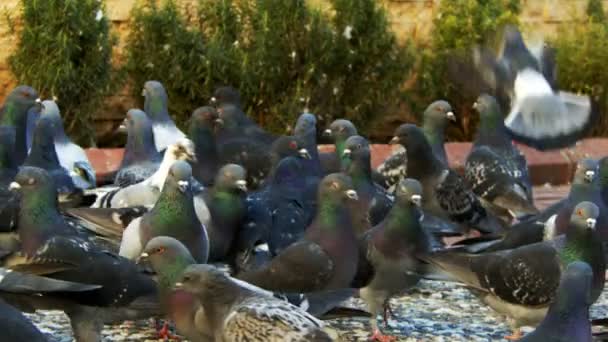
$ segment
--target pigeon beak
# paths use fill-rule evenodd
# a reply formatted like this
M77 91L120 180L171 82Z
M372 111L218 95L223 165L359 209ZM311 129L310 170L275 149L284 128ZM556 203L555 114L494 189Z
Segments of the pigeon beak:
M343 157L350 158L352 154L352 151L349 149L344 149L343 153Z
M593 180L595 176L595 171L591 170L589 170L585 172L585 180L589 183L591 183Z
M306 148L303 148L298 151L300 156L305 159L311 159L311 156Z
M173 288L177 290L182 289L183 289L183 283L179 282L177 282L175 283Z
M146 90L144 87L142 90L141 96L144 96L145 98L146 94Z
M592 218L588 218L587 220L586 218L586 223L588 228L590 229L594 229L596 224L596 219Z
M223 126L224 124L224 123L223 119L219 118L217 118L216 120L215 118L215 123L220 126Z
M15 182L11 182L9 186L9 190L17 190L21 189L21 185L19 183Z
M446 115L447 119L453 122L457 121L456 120L456 117L454 113L451 111L447 112Z
M127 119L124 119L122 123L120 125L117 130L118 133L127 133Z
M149 257L149 254L145 252L143 252L143 254L142 252L138 258L137 256L136 263L138 264L145 260Z
M389 142L389 144L393 145L395 144L399 144L400 142L400 138L396 136L392 138Z
M244 192L247 192L247 182L244 180L239 180L235 182L236 187Z
M217 102L217 101L216 97L211 97L210 99L210 103L215 105Z
M411 202L415 204L416 206L420 207L421 205L422 196L418 194L415 194L411 196Z
M324 129L323 136L327 137L331 137L332 135L332 130L330 129L326 129L325 131Z
M180 180L179 182L178 180L178 187L180 191L180 192L184 193L189 187L189 181Z
M354 200L359 200L358 195L356 191L351 189L352 190L347 190L345 193L348 198Z
M474 102L473 106L472 107L473 109L477 109L479 105L478 106L478 102Z

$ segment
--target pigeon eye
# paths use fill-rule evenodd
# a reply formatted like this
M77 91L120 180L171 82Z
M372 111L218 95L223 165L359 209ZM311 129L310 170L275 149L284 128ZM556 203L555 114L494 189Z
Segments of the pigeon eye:
M583 217L584 213L583 209L577 209L576 214L579 216Z
M289 146L290 148L295 150L298 147L296 142L294 141L290 141Z
M340 187L338 183L336 182L332 182L330 185L331 189L338 190L340 189Z
M166 249L163 247L159 247L156 249L156 253L159 254L161 254L165 252Z

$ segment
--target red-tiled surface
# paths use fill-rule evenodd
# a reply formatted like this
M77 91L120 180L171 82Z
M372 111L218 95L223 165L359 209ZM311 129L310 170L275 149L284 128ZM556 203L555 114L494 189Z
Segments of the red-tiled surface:
M541 152L525 146L518 146L527 157L533 184L564 184L569 182L574 171L577 160L588 157L599 158L608 155L608 139L597 138L583 140L573 148L562 150L546 152ZM123 149L88 149L87 153L99 177L114 172L118 167L122 158ZM463 166L470 149L471 143L447 143L446 148L450 165L457 170L461 170ZM394 146L382 144L372 144L372 166L377 166L390 154ZM332 145L320 145L319 150L324 151L334 150Z

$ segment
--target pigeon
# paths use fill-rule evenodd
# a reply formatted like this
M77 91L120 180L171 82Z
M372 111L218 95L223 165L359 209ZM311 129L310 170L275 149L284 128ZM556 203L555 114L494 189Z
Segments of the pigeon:
M208 261L210 247L208 234L205 227L199 220L196 214L190 181L192 176L191 168L186 161L176 161L169 170L160 196L152 209L141 217L133 220L124 231L120 247L120 255L132 260L136 259L141 253L147 242L155 236L171 236L183 242L197 261L203 263Z
M7 97L0 111L0 126L10 126L14 127L16 136L15 139L15 163L20 166L26 158L28 154L27 136L32 134L31 130L33 127L28 125L28 110L37 105L38 94L33 88L24 85L15 87Z
M319 156L323 173L325 175L332 173L340 172L342 168L341 160L343 155L345 141L351 136L358 134L357 130L353 123L345 119L337 119L330 124L329 128L324 131L323 136L332 137L336 151L320 153Z
M241 97L239 91L234 88L230 86L222 86L217 88L216 89L212 97L210 100L211 104L218 107L228 104L234 105L242 108Z
M237 274L238 278L267 290L291 292L308 292L349 287L357 271L358 255L357 241L351 223L348 202L357 199L357 194L349 177L339 173L325 176L319 185L317 214L312 223L307 229L303 238L286 248L267 265L259 269Z
M602 157L598 162L598 170L599 172L598 179L600 187L601 196L604 203L608 205L608 157Z
M319 158L319 154L317 146L317 141L316 137L317 133L316 128L317 120L314 114L308 113L302 113L299 117L296 123L294 131L294 136L302 143L302 147L308 151L311 158L303 162L308 166L306 167L311 169L310 173L315 179L315 183L318 183L322 174L321 166Z
M127 114L123 124L127 131L128 136L124 154L121 164L113 182L120 187L125 187L140 182L153 175L160 165L162 157L160 153L156 150L154 140L155 140L152 128L152 124L145 113L138 109L130 109Z
M154 136L154 140L157 151L161 152L169 146L176 143L187 136L175 125L168 112L168 96L162 84L158 81L152 80L145 82L142 94L145 98L144 107L144 111L148 116L152 124L152 128Z
M0 328L3 332L3 341L12 342L28 341L35 342L47 342L48 340L46 336L22 314L22 312L9 305L5 301L0 299L0 315L3 319L0 324Z
M50 175L41 168L23 166L10 186L21 193L18 230L20 245L18 250L3 253L2 265L11 270L34 275L44 276L55 279L97 286L92 290L75 293L58 293L49 298L45 296L29 296L28 301L33 307L64 310L70 318L76 340L81 341L100 340L100 336L102 324L125 320L149 317L158 313L156 286L153 280L141 269L130 261L101 248L82 235L66 222L58 212L56 188Z
M364 138L358 135L350 136L346 141L343 156L344 164L346 168L345 171L352 180L356 191L359 197L357 204L358 210L353 210L353 214L358 218L353 218L357 231L357 235L363 233L367 228L371 228L370 224L374 226L381 222L386 216L392 207L393 199L386 193L384 189L376 184L372 181L371 152L369 142ZM358 220L364 220L366 223L359 223Z
M384 317L386 323L390 298L407 290L417 284L421 278L415 274L421 273L421 262L416 256L430 251L430 245L429 240L420 223L421 213L419 209L422 199L422 185L414 179L405 179L400 182L396 192L396 200L387 217L369 231L365 233L362 239L362 247L365 257L373 270L373 274L367 285L360 289L360 296L365 302L371 313L372 340L381 341L390 341L395 339L382 334L377 325L377 315L384 309Z
M97 198L96 202L91 206L99 208L122 208L140 206L153 207L161 193L168 173L171 167L176 161L183 160L188 161L196 159L194 143L185 137L165 149L163 160L155 173L143 181L137 183L123 188L119 188L105 193Z
M423 202L422 206L425 211L442 219L455 221L469 228L474 228L485 233L499 232L505 229L503 224L495 217L485 210L477 197L467 185L463 178L452 170L443 166L441 162L433 155L432 150L421 129L412 124L403 124L396 129L395 136L391 141L392 144L400 143L406 150L408 160L415 160L416 162L407 164L407 176L419 180L423 186Z
M481 77L499 98L506 99L502 102L510 102L510 111L504 121L507 133L515 140L541 150L557 149L571 146L589 130L597 116L595 106L589 96L570 93L556 89L555 61L551 58L537 58L530 51L524 42L521 34L515 26L507 26L504 33L504 45L502 54L495 59L486 51L478 49L474 52L474 63Z
M197 195L196 200L202 200L208 211L208 216L206 220L201 220L208 232L210 248L209 253L209 262L225 261L232 249L233 244L238 233L238 229L243 224L247 208L246 205L246 193L247 189L246 172L241 166L234 164L226 164L219 170L213 187L207 189L202 193Z
M423 122L422 129L431 146L433 154L447 167L448 161L444 146L445 138L445 132L448 121L456 122L456 117L451 106L447 101L439 100L430 104L423 113ZM393 193L400 180L406 177L407 154L403 148L399 148L377 167L374 173L374 181L389 191L389 193Z
M599 215L599 208L591 202L580 202L575 208L570 219L568 230L565 235L559 236L551 240L502 251L478 254L469 254L451 251L439 252L420 257L424 260L439 267L459 281L470 287L489 306L500 313L508 316L510 324L515 333L509 337L515 339L522 337L518 327L525 325L536 325L545 317L548 307L555 296L562 270L570 263L576 261L583 261L589 264L593 271L591 302L595 302L603 290L605 269L604 248L595 231L596 220Z
M189 292L196 296L204 309L209 324L208 328L216 341L328 341L336 340L325 331L324 324L316 318L295 306L262 293L243 282L236 281L210 265L191 265L186 268L179 281L175 285L175 289Z
M246 115L238 105L230 104L225 104L217 108L221 125L219 128L217 137L219 142L223 143L236 137L240 137L253 140L264 145L270 145L277 137L266 131Z
M521 342L568 342L572 341L583 342L592 342L592 337L591 326L589 320L589 308L593 303L591 291L592 287L593 272L590 266L584 262L576 261L569 264L563 273L561 279L555 298L549 308L546 316L536 329L519 340Z
M82 194L82 190L77 189L68 171L62 167L59 161L57 153L55 149L54 136L57 128L56 123L52 117L43 116L37 121L31 150L23 165L28 166L41 168L47 171L53 179L53 184L57 185L57 190L60 197L60 202L70 202L78 198L78 194Z
M221 165L221 160L215 140L214 134L216 122L218 118L217 111L212 107L206 106L197 108L192 114L189 123L189 136L192 140L195 147L196 161L191 161L194 176L196 180L205 186L211 186L218 171Z
M499 106L494 98L488 95L482 94L473 106L480 112L480 124L475 141L465 163L465 177L475 194L481 198L485 206L509 222L514 218L522 219L526 216L538 214L538 210L534 207L531 182L528 171L527 162L522 153L515 147L506 133Z
M19 197L17 192L10 191L9 186L18 172L15 157L15 129L11 126L0 126L0 231L9 231L13 228L17 218Z
M40 115L50 119L54 124L55 128L54 133L54 140L55 148L60 164L70 175L76 187L82 189L88 189L96 187L96 179L95 172L84 150L79 146L72 142L65 132L63 123L58 106L54 101L46 100L41 102L41 110Z

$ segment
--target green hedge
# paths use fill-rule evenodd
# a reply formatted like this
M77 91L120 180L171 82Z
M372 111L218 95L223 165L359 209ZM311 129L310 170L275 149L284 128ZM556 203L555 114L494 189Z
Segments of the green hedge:
M38 90L41 96L47 98L56 97L68 130L72 136L85 143L94 144L93 138L92 116L102 99L113 89L111 55L115 40L110 34L108 21L104 13L104 6L99 0L60 0L50 1L22 0L22 14L23 28L19 33L19 45L10 59L10 66L19 83L31 85Z

